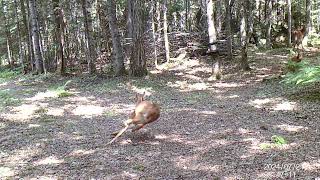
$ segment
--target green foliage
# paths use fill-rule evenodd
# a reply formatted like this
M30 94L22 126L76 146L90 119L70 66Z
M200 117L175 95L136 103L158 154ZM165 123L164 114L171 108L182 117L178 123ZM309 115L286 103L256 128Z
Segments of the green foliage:
M320 66L312 66L298 65L301 66L299 70L297 72L289 73L285 76L285 78L282 82L286 83L287 84L303 85L307 85L312 83L320 81ZM298 62L297 64L299 64Z
M41 107L38 109L33 113L38 114L44 114L48 112L48 110L46 109L47 108Z
M59 92L58 93L58 97L60 98L72 96L73 94L67 91L63 90Z
M275 135L271 137L272 142L277 145L283 145L287 144L287 141L281 136Z
M145 170L145 166L141 164L138 164L133 167L134 170L143 171Z
M320 44L320 34L313 33L309 35L309 41L312 46L318 46L319 48Z
M109 117L115 117L119 114L113 110L114 111L110 110L107 110L109 111L105 111L103 114L104 116Z
M10 79L14 77L15 77L21 73L21 68L16 68L12 70L8 68L0 67L0 79Z
M309 63L305 61L300 62L298 63L290 60L290 62L289 60L285 67L285 72L290 72L290 73L299 71L299 70L304 68L307 67L308 67Z
M269 149L274 148L287 144L287 142L284 137L277 135L273 135L271 138L271 143L262 143L259 145L261 149Z
M73 95L73 93L72 93L67 90L66 91L66 87L67 87L70 82L71 84L71 80L67 81L64 85L60 86L59 86L48 91L54 92L58 98L68 97Z

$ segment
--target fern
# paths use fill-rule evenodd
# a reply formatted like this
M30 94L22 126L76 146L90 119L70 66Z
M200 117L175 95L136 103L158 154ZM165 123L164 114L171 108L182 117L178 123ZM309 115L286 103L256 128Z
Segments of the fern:
M283 82L287 84L303 85L307 85L312 83L320 81L320 66L308 66L304 67L302 64L302 68L295 72L288 73L285 77L285 79L281 82Z

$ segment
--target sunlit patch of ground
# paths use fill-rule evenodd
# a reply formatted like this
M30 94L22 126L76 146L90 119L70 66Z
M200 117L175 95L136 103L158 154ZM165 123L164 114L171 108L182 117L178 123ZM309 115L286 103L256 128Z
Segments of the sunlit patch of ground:
M282 98L266 98L264 99L259 99L251 100L249 103L253 106L257 108L267 108L271 109L275 111L291 111L297 109L296 102L291 102L286 100Z
M33 117L34 113L38 108L38 106L34 104L24 104L22 105L17 107L13 107L11 111L12 112L2 113L1 116L3 118L12 121L25 121L29 120Z

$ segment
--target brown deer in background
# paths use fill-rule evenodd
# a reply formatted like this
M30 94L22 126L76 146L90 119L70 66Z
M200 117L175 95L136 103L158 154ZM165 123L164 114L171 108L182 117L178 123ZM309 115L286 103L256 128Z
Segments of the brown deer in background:
M136 105L135 109L131 114L128 120L125 121L124 124L125 127L119 131L112 133L113 135L117 135L107 144L111 144L113 142L120 136L128 129L130 125L134 125L132 129L132 133L144 127L145 125L150 123L158 119L160 115L160 107L156 104L150 101L148 101L144 100L144 94L142 95L138 95L137 93L136 98Z
M298 49L301 44L303 50L303 47L304 49L302 42L304 38L306 31L306 27L304 26L301 28L297 29L293 31L292 32L292 37L293 47L295 48L297 47Z

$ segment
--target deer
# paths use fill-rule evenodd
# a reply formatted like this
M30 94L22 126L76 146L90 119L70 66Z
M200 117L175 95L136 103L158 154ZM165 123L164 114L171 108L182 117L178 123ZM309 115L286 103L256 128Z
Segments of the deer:
M293 46L295 49L296 45L298 49L300 44L302 47L303 48L304 48L302 42L305 35L306 29L304 25L302 28L297 29L293 31L292 32L292 36Z
M111 134L116 136L107 144L111 144L119 137L132 125L133 125L132 130L132 132L136 132L142 128L146 125L155 121L160 117L160 109L159 105L154 103L150 101L144 100L144 97L145 93L143 93L143 95L136 94L136 106L134 110L130 115L128 119L129 120L124 121L123 123L125 127L119 131L113 133Z

